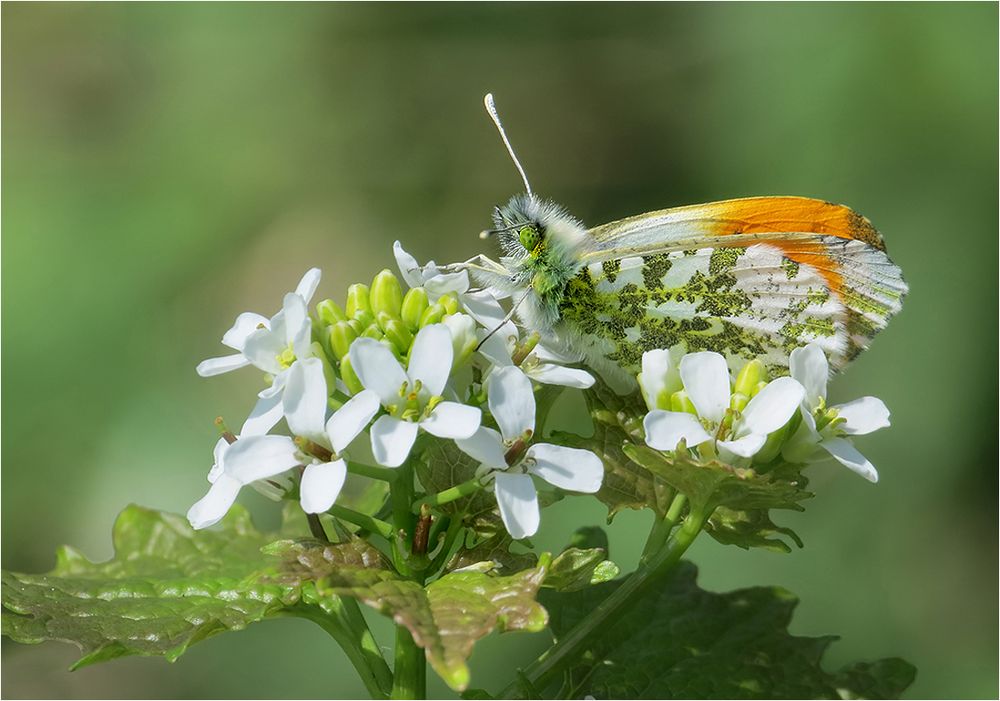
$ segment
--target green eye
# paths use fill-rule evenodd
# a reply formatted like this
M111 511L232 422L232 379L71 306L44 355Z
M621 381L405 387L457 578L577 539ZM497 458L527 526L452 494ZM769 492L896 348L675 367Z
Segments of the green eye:
M542 242L542 236L534 227L526 226L519 230L519 239L521 244L527 251L531 252Z

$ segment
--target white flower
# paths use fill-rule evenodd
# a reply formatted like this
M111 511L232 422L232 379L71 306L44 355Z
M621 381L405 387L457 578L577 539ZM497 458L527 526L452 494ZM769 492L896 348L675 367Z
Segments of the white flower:
M577 362L578 359L560 353L539 342L535 346L520 363L519 367L527 376L536 382L583 389L591 387L595 381L591 374L582 369L563 367L567 364ZM479 351L485 358L498 367L510 367L514 365L513 356L519 340L518 328L509 321L482 342Z
M444 324L432 324L421 329L413 341L407 371L403 368L389 349L374 339L362 337L352 343L349 353L351 365L363 386L376 393L387 412L374 423L370 431L372 451L377 462L388 467L398 467L407 459L419 428L441 438L468 438L479 428L481 413L478 408L443 400L441 396L451 372L453 357L452 335Z
M432 304L444 294L454 293L463 307L476 321L489 330L499 327L506 320L506 313L493 293L487 290L470 291L470 282L467 269L454 272L442 272L433 260L424 266L419 265L415 258L403 249L398 240L394 244L394 255L401 273L409 287L424 287Z
M722 355L712 352L698 352L685 355L680 362L680 376L685 390L697 412L697 416L683 412L655 410L649 412L644 420L647 444L656 449L674 451L682 438L690 448L712 441L722 461L730 462L735 457L750 458L764 446L768 434L784 426L794 414L806 393L799 381L789 377L777 378L765 386L736 417L728 430L722 425L731 404L731 385L727 362Z
M806 389L801 405L802 423L781 452L786 459L796 462L813 458L817 447L822 448L842 464L871 482L878 482L877 470L844 436L867 434L890 425L888 409L880 399L868 396L843 404L826 408L827 385L829 370L826 355L818 344L812 343L804 347L793 350L790 356L790 372Z
M644 352L641 362L642 370L636 377L648 410L664 409L670 406L670 399L672 394L682 389L682 383L679 370L679 359L683 354L683 347L679 345L670 350L662 349L652 350Z
M324 461L303 453L290 437L275 435L246 435L246 426L237 441L229 446L223 438L215 449L216 462L209 476L212 485L208 493L189 510L188 519L195 529L205 528L219 521L233 504L241 487L258 481L271 479L305 462L300 485L300 503L305 513L322 513L331 507L342 489L347 473L346 463L341 455L347 447L365 428L379 409L379 398L374 392L363 391L353 397L326 420L327 388L321 363L317 358L297 362L290 370L284 393L287 423L295 435L305 437L331 452L330 460Z
M600 489L604 472L601 460L590 451L543 443L526 445L534 430L536 405L530 379L517 367L501 367L493 371L488 379L488 403L501 432L482 426L469 438L456 440L456 444L463 452L480 461L481 465L494 471L494 490L504 525L514 539L527 538L537 532L540 518L537 494L531 475L535 475L559 488L577 492L594 493Z

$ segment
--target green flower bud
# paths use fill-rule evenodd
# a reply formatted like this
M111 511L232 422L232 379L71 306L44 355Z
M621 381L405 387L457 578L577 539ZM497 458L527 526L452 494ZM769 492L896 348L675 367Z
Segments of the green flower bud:
M362 328L366 328L375 323L375 317L370 310L360 310L352 317L355 319L361 324Z
M347 321L347 323L352 329L355 333L356 336L360 336L364 331L367 325L361 323L361 321L352 318Z
M452 293L448 293L441 296L438 301L445 309L447 314L454 314L458 313L460 309L460 305L456 296Z
M678 412L684 412L697 415L697 411L695 407L687 394L685 390L680 390L673 393L670 398L670 410Z
M371 323L365 330L362 334L363 337L371 338L376 340L380 340L384 338L384 334L377 324Z
M340 363L340 373L343 381L352 394L356 394L364 390L364 388L351 365L349 356L345 356Z
M383 313L395 318L400 318L403 295L400 283L393 273L386 269L376 275L371 286L370 300L371 308L377 319Z
M348 289L348 293L346 307L346 316L353 318L357 318L360 311L371 312L369 296L369 289L367 285L358 283L351 285Z
M351 343L360 335L350 322L340 321L329 328L329 341L331 349L338 360L342 360L347 356Z
M402 361L403 355L392 341L388 338L383 336L380 340L379 338L380 343L390 350L397 359L398 360Z
M347 317L343 310L332 299L325 299L316 305L317 314L325 326L332 326L338 322L346 321Z
M410 331L416 331L420 326L420 319L429 306L427 294L425 289L421 287L417 287L409 290L404 297L401 306L401 317L404 322Z
M759 381L751 393L751 397L755 396L767 386L768 382L764 381Z
M765 464L770 462L775 459L778 455L785 439L788 434L790 423L789 423L768 435L767 439L763 447L753 456L753 464Z
M321 344L314 341L311 345L314 356L320 359L322 366L325 381L328 389L328 393L333 391L336 386L336 373L327 356Z
M419 326L422 328L431 324L440 323L447 312L443 305L436 303L427 308L421 316Z
M738 392L734 392L731 397L730 407L735 411L742 412L743 410L749 402L750 398L745 394Z
M384 327L385 337L393 344L400 354L406 354L409 350L413 341L413 335L402 320L395 319L390 319Z
M734 392L749 397L756 393L754 390L761 381L767 382L766 369L763 363L757 358L746 363L739 372L735 381Z
M443 321L451 333L452 337L454 353L453 366L457 367L470 356L478 344L475 321L468 315L459 313L446 316Z

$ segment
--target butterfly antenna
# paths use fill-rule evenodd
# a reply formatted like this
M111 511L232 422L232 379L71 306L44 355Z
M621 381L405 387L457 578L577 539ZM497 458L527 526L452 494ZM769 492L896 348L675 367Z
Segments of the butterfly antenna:
M483 344L512 319L515 312L519 306L526 298L531 289L529 288L512 307L511 309L500 323L487 334L477 345L474 350L474 352L479 350Z
M484 98L484 103L487 111L494 123L517 169L521 176L528 195L533 194L525 172L515 153L502 125L500 118L497 111L492 93L487 93Z

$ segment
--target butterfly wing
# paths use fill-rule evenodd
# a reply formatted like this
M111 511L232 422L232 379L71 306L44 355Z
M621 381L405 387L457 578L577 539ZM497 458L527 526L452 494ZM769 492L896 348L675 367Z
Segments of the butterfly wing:
M595 246L580 257L585 267L567 288L562 310L563 334L599 367L635 370L645 350L683 344L689 351L712 350L725 354L735 366L752 357L763 356L771 366L785 366L790 349L816 340L824 347L835 369L848 364L899 309L907 289L898 268L888 259L881 236L867 220L846 207L799 197L758 197L683 207L642 214L589 230Z

